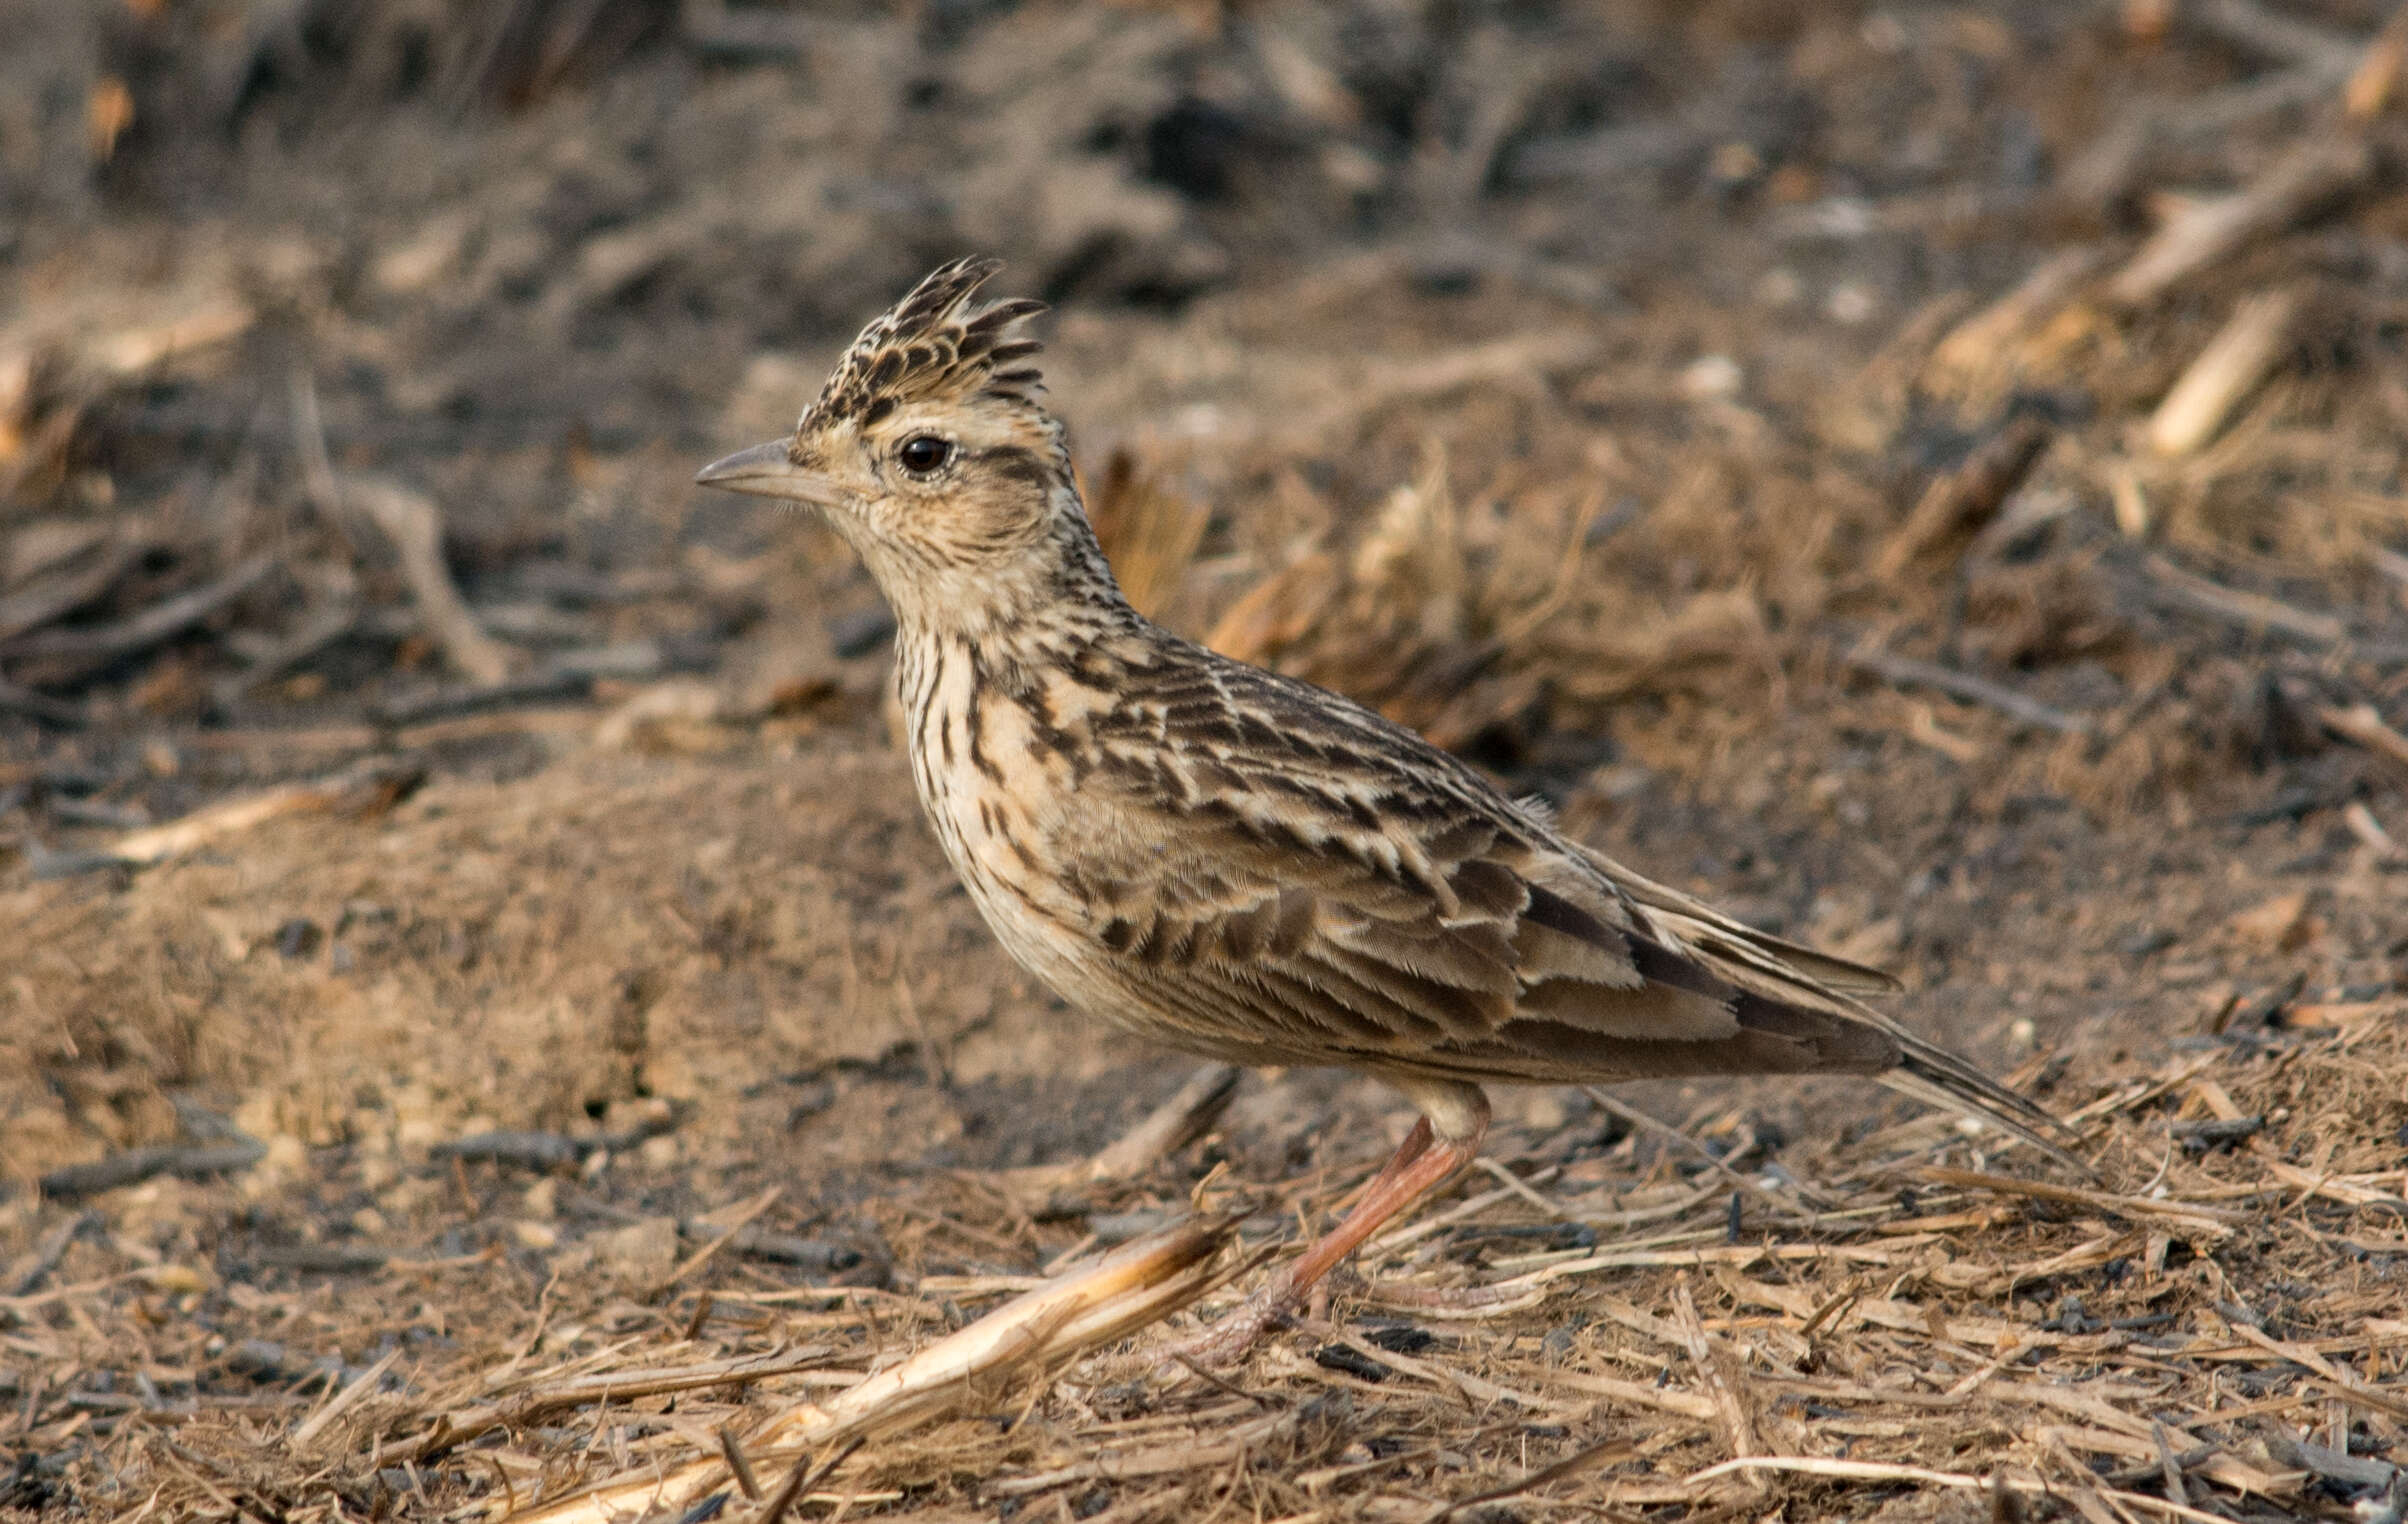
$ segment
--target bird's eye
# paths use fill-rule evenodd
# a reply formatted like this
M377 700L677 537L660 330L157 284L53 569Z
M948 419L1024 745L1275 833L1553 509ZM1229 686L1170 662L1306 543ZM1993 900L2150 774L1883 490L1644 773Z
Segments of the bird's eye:
M934 435L922 434L907 438L898 449L896 458L905 471L918 476L931 475L943 468L951 459L954 447L947 441Z

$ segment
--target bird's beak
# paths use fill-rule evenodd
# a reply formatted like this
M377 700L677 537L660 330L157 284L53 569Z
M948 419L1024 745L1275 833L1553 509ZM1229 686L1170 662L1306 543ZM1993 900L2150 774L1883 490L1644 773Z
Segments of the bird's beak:
M824 476L802 469L792 462L786 440L777 440L737 452L706 466L694 477L698 484L756 495L784 498L825 506L833 506L839 497L834 483Z

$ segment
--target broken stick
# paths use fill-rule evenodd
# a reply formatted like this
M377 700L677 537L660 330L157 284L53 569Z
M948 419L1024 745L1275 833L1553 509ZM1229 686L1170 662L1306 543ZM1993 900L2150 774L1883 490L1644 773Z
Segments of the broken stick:
M394 544L428 634L460 672L479 684L499 684L519 665L521 652L487 634L475 619L444 564L442 552L443 517L432 499L389 479L352 476L341 481L343 496L367 515Z
M2298 287L2254 295L2240 303L2230 318L2182 374L2151 417L2145 433L2150 449L2161 457L2174 458L2194 453L2213 439L2241 402L2273 371L2286 352L2304 302Z
M2277 162L2242 192L2196 205L2160 228L2110 281L2106 292L2117 303L2132 307L2146 305L2264 235L2288 227L2371 179L2377 163L2371 147L2356 134L2317 134Z
M1957 468L1931 482L1904 523L1884 548L1874 568L1882 581L1893 581L1916 569L1953 563L2028 476L2052 438L2050 429L2036 418L2016 418L1973 451Z
M1235 1220L1220 1218L1183 1223L1071 1268L893 1366L871 1375L821 1405L803 1401L766 1421L744 1443L750 1464L779 1461L800 1470L812 1454L924 1420L999 1380L1036 1374L1166 1317L1209 1289ZM653 1469L511 1517L543 1520L547 1524L601 1524L637 1514L677 1514L734 1477L728 1462L714 1454L663 1474Z
M357 818L382 813L416 790L426 777L426 766L410 758L374 760L338 777L313 784L287 786L216 802L178 820L121 836L107 850L110 858L144 867L189 854L288 814L325 813Z

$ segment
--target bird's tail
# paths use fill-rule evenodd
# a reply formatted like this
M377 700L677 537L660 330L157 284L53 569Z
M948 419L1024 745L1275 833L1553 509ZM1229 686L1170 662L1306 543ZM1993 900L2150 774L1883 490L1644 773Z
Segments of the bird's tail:
M2081 1140L2074 1130L2029 1099L2003 1085L1946 1050L1899 1031L1904 1050L1900 1066L1875 1076L1883 1085L1933 1106L1993 1124L2088 1178L2097 1178L2097 1171L2067 1148Z

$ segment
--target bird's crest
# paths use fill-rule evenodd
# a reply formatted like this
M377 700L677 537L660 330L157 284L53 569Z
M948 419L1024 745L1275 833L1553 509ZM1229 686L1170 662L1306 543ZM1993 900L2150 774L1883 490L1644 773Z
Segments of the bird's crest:
M979 396L1034 409L1043 384L1038 368L1025 363L1042 346L1013 332L1018 322L1044 310L1043 302L1015 298L973 308L969 305L979 288L1002 267L998 259L967 256L944 265L929 274L899 302L864 329L797 424L803 434L851 421L868 428L903 403L943 398L968 401Z

